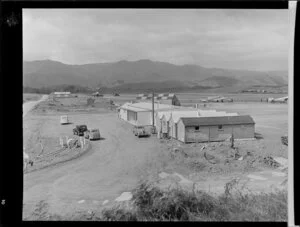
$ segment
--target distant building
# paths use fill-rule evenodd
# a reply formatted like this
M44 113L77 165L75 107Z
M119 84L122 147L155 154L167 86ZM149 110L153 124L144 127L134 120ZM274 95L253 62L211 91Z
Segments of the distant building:
M71 92L56 92L52 93L53 95L53 97L70 97L71 96Z
M143 126L152 125L152 103L150 102L138 102L134 103L126 103L119 107L118 110L119 117L124 120L134 125L141 125ZM161 111L173 110L181 108L183 108L179 106L169 105L165 104L155 103L154 106L154 119L155 117L156 112ZM154 122L155 126L156 122Z
M243 116L230 116L202 117L181 117L177 124L176 132L174 134L176 139L185 143L198 142L223 141L231 137L232 133L235 139L243 139L254 138L255 128L255 123L253 119L248 115Z
M165 93L161 94L155 94L154 97L154 101L162 104L166 104L170 105L179 106L181 105L179 100L175 94L169 93ZM135 98L139 101L146 102L151 102L152 100L152 95L151 93L149 94L140 94Z
M288 101L288 96L284 96L286 97L283 97L271 100L271 102L276 103L287 103Z

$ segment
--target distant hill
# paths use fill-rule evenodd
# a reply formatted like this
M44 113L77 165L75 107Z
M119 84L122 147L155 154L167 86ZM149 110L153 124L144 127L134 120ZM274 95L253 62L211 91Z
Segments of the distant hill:
M136 90L156 88L160 90L167 89L183 89L183 90L195 88L227 88L230 90L238 90L246 87L259 85L270 86L280 86L288 84L288 71L273 71L267 72L253 71L210 68L206 68L196 65L175 65L163 62L156 62L148 60L130 61L122 61L111 63L101 63L77 65L70 65L55 61L46 60L26 62L23 63L23 87L37 88L55 86L63 84L73 85L77 85L94 88L99 87L124 90Z

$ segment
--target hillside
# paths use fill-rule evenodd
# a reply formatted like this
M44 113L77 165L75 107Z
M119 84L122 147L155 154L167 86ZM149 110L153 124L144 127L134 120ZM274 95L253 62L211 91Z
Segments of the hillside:
M235 87L239 89L255 85L276 86L281 86L287 84L287 79L288 72L280 71L274 71L266 72L239 70L212 68L206 68L196 65L175 65L168 63L160 62L156 62L148 60L131 61L122 61L111 63L101 63L78 65L70 65L55 61L48 60L23 62L23 87L37 88L61 85L61 84L78 85L96 88L99 87L114 88L124 90L147 89L155 87L160 89L167 88L188 89L193 87L226 88L234 89Z

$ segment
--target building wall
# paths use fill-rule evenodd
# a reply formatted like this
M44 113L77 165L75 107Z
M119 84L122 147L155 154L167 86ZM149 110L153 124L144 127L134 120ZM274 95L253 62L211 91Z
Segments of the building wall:
M223 141L230 138L233 132L235 139L243 139L254 138L255 130L255 124L235 125L223 125L220 129L218 125L214 126L200 126L198 130L195 126L184 127L184 126L181 120L177 123L177 133L178 137L176 138L176 128L173 126L171 126L171 131L170 135L180 141L188 143L192 142Z
M132 110L127 110L127 121L132 124L135 125L137 125L137 112L131 111Z
M186 127L186 138L185 142L205 142L209 140L209 127L204 126L202 127L198 127L198 129L197 129L194 127Z
M165 115L161 120L162 133L168 133L168 126L169 128L168 124L169 126L167 119L166 121Z
M238 125L233 128L234 138L238 139L249 138L254 138L255 132L255 125L253 124L247 124L243 125Z
M150 112L137 112L137 124L140 125L151 125L152 121L151 116L152 118L152 113Z
M177 124L177 130L178 134L177 132L178 136L177 139L180 141L185 142L185 126L182 122L181 119Z
M233 127L230 125L221 125L221 127L220 129L218 125L214 126L210 126L206 127L209 128L209 141L223 141L230 138L233 132Z
M177 96L173 96L172 101L172 105L179 106L181 106L179 99L178 100Z
M122 109L121 107L119 114L120 118L126 121L127 121L127 110L126 109Z
M160 120L158 116L156 118L156 124L155 124L157 132L161 132L162 127L160 126L162 126L161 122L161 118Z
M177 126L174 122L172 118L171 119L169 122L170 131L169 132L169 136L171 136L173 138L177 139L176 134L176 128Z

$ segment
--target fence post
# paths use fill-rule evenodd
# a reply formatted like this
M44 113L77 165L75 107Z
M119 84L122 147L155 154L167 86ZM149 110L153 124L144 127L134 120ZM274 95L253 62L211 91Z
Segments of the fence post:
M80 137L81 148L83 149L83 139L84 138Z
M63 149L63 141L62 137L59 137L60 144Z

